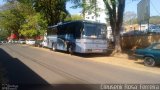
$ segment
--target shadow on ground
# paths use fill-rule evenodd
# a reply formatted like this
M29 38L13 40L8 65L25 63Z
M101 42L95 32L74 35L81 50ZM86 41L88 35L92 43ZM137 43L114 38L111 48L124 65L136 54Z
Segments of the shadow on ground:
M7 87L7 85L18 85L18 90L21 90L24 89L22 90L33 89L31 90L35 89L39 90L39 88L43 88L42 87L47 89L49 90L53 90L50 88L52 88L49 84L34 72L19 60L16 58L14 58L11 56L6 52L2 49L0 49L0 61L1 67L2 67L4 72L0 72L2 73L6 73L3 75L3 79L4 78L8 80L1 80L5 82L0 82L5 85L2 87Z
M137 60L139 59L134 56L134 51L132 50L126 49L128 50L124 49L126 50L122 50L122 54L124 54L128 55L128 59L133 60Z
M137 64L144 65L144 62L134 62ZM153 67L150 68L160 68L160 64L157 65ZM145 66L148 67L150 66Z
M100 53L83 53L85 54L81 53L75 53L71 54L65 51L57 50L55 51L61 53L65 54L72 55L80 57L87 58L100 57L105 57L110 56L110 51L106 52L108 53L102 53L104 54ZM52 50L51 49L51 51L52 51Z
M3 73L0 69L0 74L4 73L3 74L3 77L0 78L4 79L4 78L8 80L1 80L1 82L0 82L2 85L0 88L4 90L94 90L88 87L89 86L83 85L84 84L78 85L66 84L62 82L62 84L55 85L51 85L48 83L37 74L24 64L18 59L11 56L4 50L0 48L0 63L1 67L0 68L3 68ZM13 86L13 85L17 87L18 85L18 89L9 89L10 88L9 87ZM8 89L4 89L7 88L8 88Z

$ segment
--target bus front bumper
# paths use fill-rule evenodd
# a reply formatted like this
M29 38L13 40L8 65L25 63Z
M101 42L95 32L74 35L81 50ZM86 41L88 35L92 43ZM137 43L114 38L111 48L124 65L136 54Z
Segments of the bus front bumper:
M81 52L83 53L106 53L107 51L107 49L86 49Z

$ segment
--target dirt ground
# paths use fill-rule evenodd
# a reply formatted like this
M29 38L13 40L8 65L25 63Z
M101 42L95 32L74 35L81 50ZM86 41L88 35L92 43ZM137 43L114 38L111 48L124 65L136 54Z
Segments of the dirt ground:
M113 56L115 57L110 56L106 57L101 57L87 58L88 60L92 60L92 61L100 63L104 63L118 66L132 69L136 70L143 71L150 73L160 74L160 66L153 67L149 67L145 66L144 67L143 60L138 59L134 58L132 58L126 54L120 54L122 55Z

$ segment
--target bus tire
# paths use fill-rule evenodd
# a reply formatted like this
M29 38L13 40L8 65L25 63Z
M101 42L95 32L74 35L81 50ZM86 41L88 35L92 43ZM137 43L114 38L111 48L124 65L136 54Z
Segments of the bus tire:
M72 55L74 54L73 50L73 46L71 45L69 46L68 47L68 53Z
M52 50L55 51L56 51L56 44L53 43L52 46Z
M42 47L43 48L44 48L43 44Z

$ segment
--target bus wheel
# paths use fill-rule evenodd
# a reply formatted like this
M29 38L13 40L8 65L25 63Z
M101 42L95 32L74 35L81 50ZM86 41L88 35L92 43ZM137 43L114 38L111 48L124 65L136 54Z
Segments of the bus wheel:
M52 50L55 51L56 51L56 47L54 43L52 46Z
M44 48L43 44L42 47L43 48Z
M69 55L70 53L72 56L73 52L73 46L71 44L68 48Z

